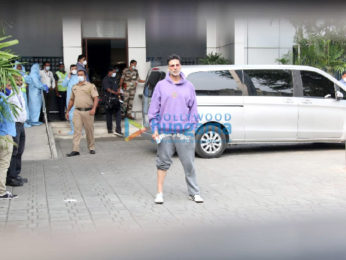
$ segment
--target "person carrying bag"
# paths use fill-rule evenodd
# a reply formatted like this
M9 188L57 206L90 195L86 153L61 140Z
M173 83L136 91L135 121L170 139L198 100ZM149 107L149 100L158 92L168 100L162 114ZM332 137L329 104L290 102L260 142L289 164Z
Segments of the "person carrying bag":
M124 137L121 131L121 108L119 100L119 95L120 93L118 85L116 81L116 73L115 69L111 67L111 68L108 69L108 73L107 74L104 78L102 82L102 88L105 94L104 95L104 103L106 112L107 128L109 134L113 133L112 120L113 114L115 114L116 122L116 128L114 134L120 137Z

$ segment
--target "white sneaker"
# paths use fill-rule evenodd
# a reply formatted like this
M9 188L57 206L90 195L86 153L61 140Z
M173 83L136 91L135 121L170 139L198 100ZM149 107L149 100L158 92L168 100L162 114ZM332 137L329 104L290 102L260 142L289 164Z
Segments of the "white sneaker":
M164 202L163 198L163 194L161 193L157 193L154 201L156 204L163 204Z
M13 194L9 191L6 191L5 194L0 196L0 200L10 199L14 199L19 197L18 196Z
M190 195L191 200L192 200L197 203L203 203L204 201L202 197L200 195L196 194L197 195Z

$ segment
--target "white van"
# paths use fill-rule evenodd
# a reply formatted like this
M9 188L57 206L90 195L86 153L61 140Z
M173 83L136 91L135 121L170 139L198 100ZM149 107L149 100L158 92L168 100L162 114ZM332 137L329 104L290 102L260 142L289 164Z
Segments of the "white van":
M196 132L196 152L200 157L211 158L220 156L229 144L315 142L344 142L346 131L346 112L345 87L334 78L320 69L307 66L283 65L197 65L189 66L182 66L182 71L188 80L192 82L196 91L200 124ZM143 94L143 122L145 126L149 127L147 115L151 97L157 82L165 77L167 70L167 66L153 68L149 71L146 81Z

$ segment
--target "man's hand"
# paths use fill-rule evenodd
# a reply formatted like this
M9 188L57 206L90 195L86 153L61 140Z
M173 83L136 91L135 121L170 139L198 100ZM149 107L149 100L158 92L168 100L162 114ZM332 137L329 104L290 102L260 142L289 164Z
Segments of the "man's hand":
M65 116L66 119L69 120L69 111L66 111Z
M96 112L96 111L97 110L93 109L89 111L89 115L94 116Z
M152 135L153 140L156 141L156 138L160 137L159 136L158 132L156 129L155 131Z
M47 85L45 83L43 86L46 93L50 92L49 91L49 89Z

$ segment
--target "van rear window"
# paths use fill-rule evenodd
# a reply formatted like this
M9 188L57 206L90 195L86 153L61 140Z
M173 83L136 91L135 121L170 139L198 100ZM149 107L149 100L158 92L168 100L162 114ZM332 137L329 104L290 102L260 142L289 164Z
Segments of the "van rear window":
M154 91L156 84L161 80L165 78L166 74L165 72L161 71L151 71L151 72L145 84L144 93L144 95L148 97L152 97L152 95Z

